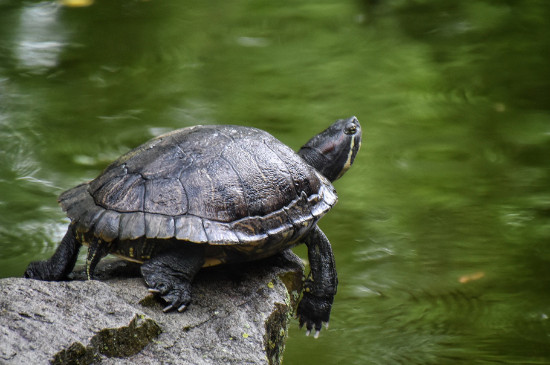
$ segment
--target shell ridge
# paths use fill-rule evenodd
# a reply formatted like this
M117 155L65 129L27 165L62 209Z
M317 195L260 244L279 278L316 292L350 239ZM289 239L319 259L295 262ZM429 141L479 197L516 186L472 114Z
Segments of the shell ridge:
M280 235L281 235L286 231L291 232L291 229L285 227L284 223L286 222L281 221L281 224L274 228L271 228L268 230L266 232L269 237L276 238ZM294 230L294 225L293 225L287 212L285 209L280 209L277 213L277 215L284 215L287 224L288 223L292 229L292 234ZM282 240L287 240L285 239L289 237L284 237L286 238Z
M179 183L186 198L187 204L187 206L185 210L187 213L189 209L189 195L183 183L179 177L178 179L176 179L178 183Z
M184 192L187 199L187 213L191 207L192 197L185 185L186 180L184 175L190 171L186 168L185 168L178 174L177 179L182 187ZM181 153L189 157L191 161L190 166L197 166L197 162L193 153L187 153L181 145L185 143L185 140L181 140L175 139L177 143L177 146ZM218 132L218 134L222 135L228 139L232 140L230 136L228 136L216 125L203 126L203 127ZM205 175L212 183L212 180L206 171L212 166L214 158L213 157L211 162L210 160L206 165L201 165L202 167L200 169L207 173ZM228 144L225 144L222 149L218 153L216 158L222 159ZM190 134L196 127L190 127Z
M296 183L293 178L288 165L287 164L279 155L276 151L275 151L268 145L264 139L263 142L266 146L273 154L277 158L282 162L286 169L286 173L292 183L292 187L295 196L299 196L296 190Z
M247 216L248 218L250 215L250 211L249 206L250 208L250 203L247 198L246 194L244 193L245 189L245 185L243 181L242 177L229 160L222 155L221 158L223 160L228 164L237 177L240 187L243 192L242 196L244 201L245 201Z
M255 155L243 147L238 143L235 142L234 145L238 150L247 155L253 164L254 162L255 170L258 171L264 183L268 184L273 191L277 190L275 185L270 183L270 179L267 179L263 172L261 167ZM252 192L262 192L262 190L257 190L255 186L248 184L243 182L243 191L245 198L246 203L247 201L247 216L251 216L250 210L250 206L251 206L250 202L246 197L248 191L249 195ZM231 163L229 163L233 168L235 170ZM259 195L264 195L263 193Z
M107 173L114 169L119 168L121 168L124 172L120 175L115 175L121 177L129 174L127 166L125 162L119 165L115 165L115 164L117 160L114 162L107 166L97 178L92 180L91 181L87 183L90 194L94 199L95 200L94 194L98 192L100 190L107 184L112 180L110 179L105 179L105 181L100 185L96 187L93 187L95 181L102 177ZM110 170L109 169L112 167L112 169Z

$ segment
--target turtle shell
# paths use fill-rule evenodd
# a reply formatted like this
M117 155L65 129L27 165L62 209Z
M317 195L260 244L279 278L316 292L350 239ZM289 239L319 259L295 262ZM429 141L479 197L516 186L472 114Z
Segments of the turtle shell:
M122 156L106 168L102 174L92 181L78 186L63 193L59 199L61 205L75 225L78 233L106 242L169 240L178 244L183 242L213 245L234 246L237 251L246 255L268 255L301 239L313 226L337 201L336 193L330 182L288 147L266 132L258 129L239 126L196 126L174 131L153 139ZM220 261L227 261L219 249L213 251Z

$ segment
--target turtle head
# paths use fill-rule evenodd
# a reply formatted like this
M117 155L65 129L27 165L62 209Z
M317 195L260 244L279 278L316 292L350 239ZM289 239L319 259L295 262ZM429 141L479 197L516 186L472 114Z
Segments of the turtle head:
M315 168L330 181L334 181L342 176L349 168L353 162L361 144L361 138L362 134L361 127L356 117L338 120L325 130L312 138L299 150L298 154L309 164Z

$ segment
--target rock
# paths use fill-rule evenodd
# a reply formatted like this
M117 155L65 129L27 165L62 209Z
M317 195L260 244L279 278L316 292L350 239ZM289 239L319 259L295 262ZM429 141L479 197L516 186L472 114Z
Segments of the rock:
M139 274L139 265L120 260L103 260L96 270L99 280L85 281L83 268L76 270L73 281L61 282L47 282L18 278L0 279L0 364L88 364L92 363L113 364L279 364L282 359L288 323L294 311L302 286L303 266L300 259L289 251L266 260L234 266L224 266L202 270L197 276L193 286L194 301L184 313L161 311L165 304L149 293Z

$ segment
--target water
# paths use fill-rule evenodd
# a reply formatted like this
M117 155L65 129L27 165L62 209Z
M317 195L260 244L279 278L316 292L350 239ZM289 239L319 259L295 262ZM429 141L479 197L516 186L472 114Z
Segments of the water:
M336 185L340 199L338 206L319 223L333 244L340 281L329 330L313 341L292 324L284 364L550 364L550 190L550 96L550 4L542 1L484 1L457 3L434 1L333 1L233 2L95 1L64 0L66 7L54 2L0 1L0 277L20 276L29 261L50 256L66 229L67 221L55 200L60 192L97 175L112 159L161 132L200 123L234 123L264 128L295 149L334 120L356 114L363 126L364 144L352 168Z

